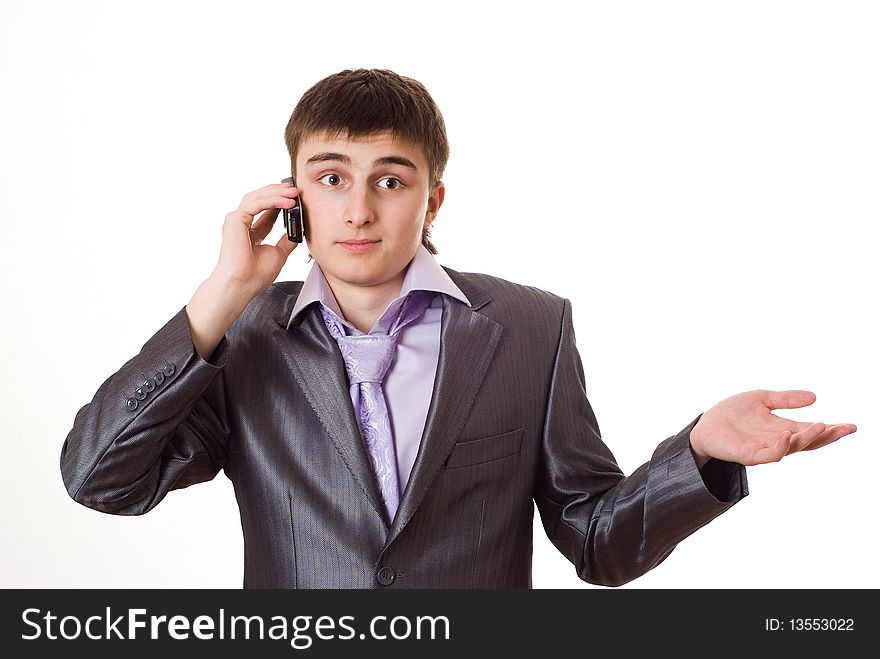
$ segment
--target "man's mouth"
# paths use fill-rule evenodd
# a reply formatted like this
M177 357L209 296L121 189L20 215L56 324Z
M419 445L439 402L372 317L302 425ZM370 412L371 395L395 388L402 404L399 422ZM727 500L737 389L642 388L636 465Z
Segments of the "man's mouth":
M361 239L359 240L351 240L340 242L340 245L349 252L358 253L369 251L380 241L378 240Z

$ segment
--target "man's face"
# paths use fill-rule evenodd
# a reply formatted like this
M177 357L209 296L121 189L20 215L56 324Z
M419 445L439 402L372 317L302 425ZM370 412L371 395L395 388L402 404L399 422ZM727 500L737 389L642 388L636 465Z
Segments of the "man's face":
M403 271L415 254L421 241L422 230L431 224L442 202L444 191L442 184L431 190L427 159L420 148L393 139L388 132L350 140L314 135L303 142L296 156L297 186L301 191L306 217L306 240L310 252L331 285L375 286L403 276ZM358 240L373 241L360 247L345 243Z

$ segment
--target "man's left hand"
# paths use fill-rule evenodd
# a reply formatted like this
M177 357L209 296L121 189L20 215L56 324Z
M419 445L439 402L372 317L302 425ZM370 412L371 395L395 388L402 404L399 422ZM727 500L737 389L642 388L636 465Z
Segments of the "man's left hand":
M702 468L711 457L748 466L778 461L787 455L800 451L820 448L856 431L855 424L839 424L829 425L819 422L798 422L780 417L771 412L776 409L789 409L809 406L816 401L815 393L803 390L778 391L756 390L734 395L721 401L705 412L690 433L691 446L698 468Z

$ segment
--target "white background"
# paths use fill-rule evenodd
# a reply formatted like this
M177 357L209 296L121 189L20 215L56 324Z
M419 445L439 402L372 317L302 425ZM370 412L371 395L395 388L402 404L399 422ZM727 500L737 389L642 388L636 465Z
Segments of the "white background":
M827 448L747 470L751 495L682 543L662 565L623 588L880 588L876 534L878 322L876 312L880 89L880 11L870 2L369 3L361 2L15 2L0 8L0 198L2 290L2 461L0 586L9 587L242 587L242 531L231 484L223 473L210 482L172 493L147 516L127 518L96 513L69 500L59 474L59 452L79 407L186 302L217 262L223 218L247 192L280 179L290 169L282 135L293 106L312 83L343 68L386 67L424 82L444 114L453 151L445 177L447 197L433 232L440 262L458 270L484 272L570 297L589 394L605 439L628 474L649 458L655 446L719 400L747 389L811 389L819 398L813 406L787 415L799 420L858 423L859 432ZM548 541L535 514L534 587L590 588ZM306 250L296 251L278 279L299 280L307 274Z

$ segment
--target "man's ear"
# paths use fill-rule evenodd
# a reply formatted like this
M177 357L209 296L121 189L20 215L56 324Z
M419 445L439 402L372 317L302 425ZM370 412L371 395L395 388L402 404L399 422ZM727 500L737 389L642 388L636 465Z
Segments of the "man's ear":
M429 228L433 222L445 197L445 187L442 181L439 181L435 187L431 190L429 194L424 226L425 229Z

